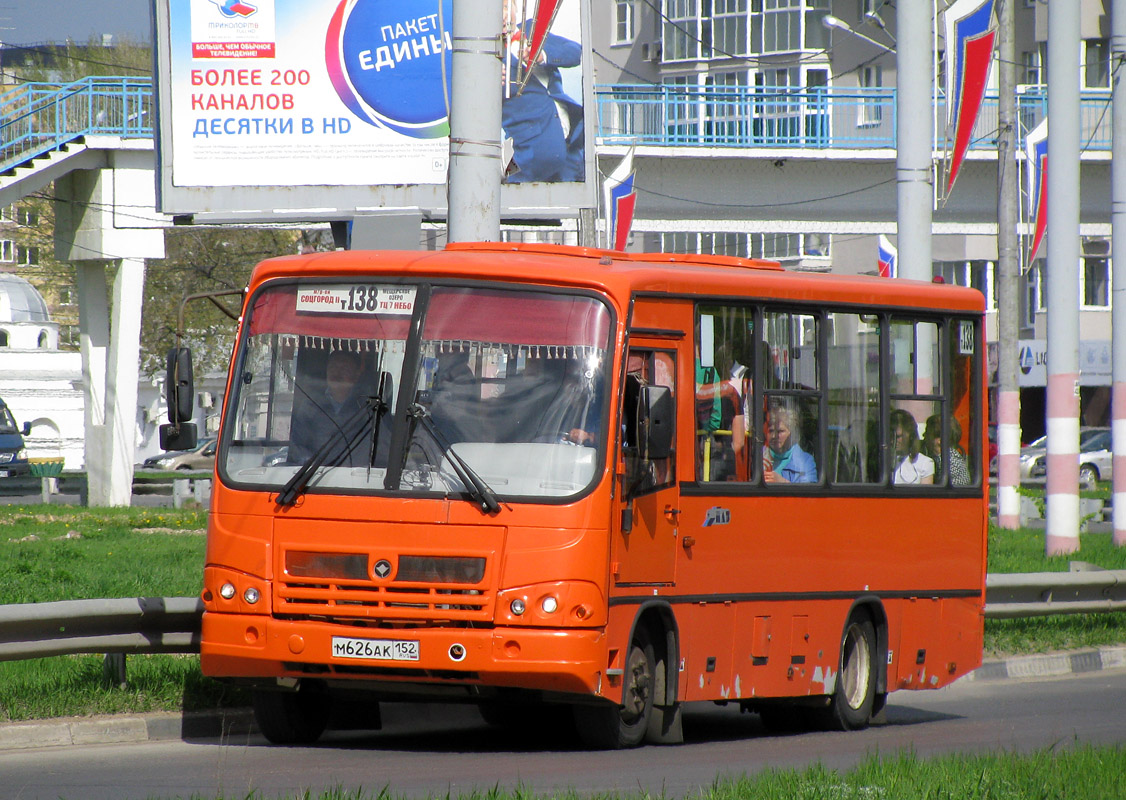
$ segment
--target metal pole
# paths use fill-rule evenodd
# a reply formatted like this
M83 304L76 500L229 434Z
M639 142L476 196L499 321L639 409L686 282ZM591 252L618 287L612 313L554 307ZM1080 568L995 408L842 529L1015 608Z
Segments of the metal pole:
M501 112L502 87L501 58L502 0L458 0L453 3L452 38L452 74L450 98L450 145L448 207L448 241L498 241L500 232L501 184L502 175Z
M1126 61L1126 0L1113 0L1111 10L1111 40L1113 72L1113 137L1111 167L1112 276L1112 391L1113 503L1113 542L1118 546L1126 546L1126 338L1126 227L1126 88L1121 71Z
M1015 81L1015 0L1000 0L998 5L999 103L998 170L998 356L998 393L996 410L998 426L998 521L1001 528L1019 528L1019 498L1020 400L1018 378L1020 293L1019 282L1020 263L1017 237L1019 184L1015 155L1017 143Z
M897 189L897 241L900 277L929 281L933 277L931 231L933 199L931 96L932 79L931 3L910 0L897 5L896 85L897 146L896 167Z
M1079 102L1080 24L1074 3L1048 3L1048 94L1049 98L1047 264L1048 313L1047 318L1047 477L1046 554L1068 554L1079 549L1078 456L1079 400L1078 340L1079 274Z

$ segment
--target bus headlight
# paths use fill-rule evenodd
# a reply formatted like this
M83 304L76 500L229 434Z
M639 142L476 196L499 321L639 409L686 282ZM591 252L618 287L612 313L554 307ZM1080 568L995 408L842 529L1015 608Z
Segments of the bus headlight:
M591 627L605 624L607 617L607 604L598 586L591 581L571 580L527 585L505 589L498 592L496 624L569 627Z
M225 582L220 588L219 593L222 598L226 600L232 599L236 593L236 588L231 582Z
M252 605L257 603L260 597L260 594L258 589L254 587L248 587L244 592L243 597L244 601Z

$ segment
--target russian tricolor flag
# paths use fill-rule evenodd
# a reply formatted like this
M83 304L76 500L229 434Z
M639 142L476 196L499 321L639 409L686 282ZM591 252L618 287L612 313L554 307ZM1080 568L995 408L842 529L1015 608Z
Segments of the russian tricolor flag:
M1027 182L1027 195L1029 203L1029 220L1033 225L1033 240L1028 256L1027 265L1031 266L1045 234L1047 221L1047 192L1048 120L1046 116L1039 125L1027 135L1025 143Z
M993 17L994 0L958 0L944 12L947 64L946 76L947 126L955 131L950 166L947 176L946 195L950 193L969 145L988 82L996 33Z
M886 235L880 234L878 241L878 273L880 277L893 278L897 277L897 250L891 243Z
M632 146L624 158L604 182L604 193L605 211L608 222L609 246L615 250L623 251L628 243L634 212L636 196L632 163L634 152Z

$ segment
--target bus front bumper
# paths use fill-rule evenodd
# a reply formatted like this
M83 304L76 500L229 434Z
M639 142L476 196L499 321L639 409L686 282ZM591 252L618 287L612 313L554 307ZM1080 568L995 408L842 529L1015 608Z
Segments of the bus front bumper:
M598 695L611 688L605 676L607 660L604 632L584 629L489 628L380 628L348 626L308 620L280 620L265 616L204 612L200 657L204 674L218 678L274 679L279 678L372 681L404 693L428 693L438 687L459 687L471 695L485 688L518 689L574 695Z

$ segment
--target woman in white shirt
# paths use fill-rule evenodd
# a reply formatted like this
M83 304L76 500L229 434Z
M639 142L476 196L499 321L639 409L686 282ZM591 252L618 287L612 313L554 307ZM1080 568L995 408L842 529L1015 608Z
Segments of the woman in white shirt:
M935 468L933 459L920 452L920 443L917 424L911 413L903 409L896 409L891 412L891 426L894 465L893 484L933 484Z

